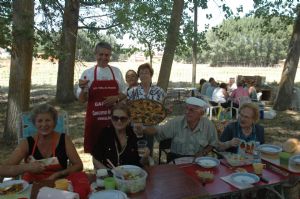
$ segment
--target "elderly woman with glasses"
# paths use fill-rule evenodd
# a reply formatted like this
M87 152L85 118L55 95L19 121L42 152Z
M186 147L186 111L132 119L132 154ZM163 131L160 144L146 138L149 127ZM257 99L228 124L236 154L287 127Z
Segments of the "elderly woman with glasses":
M265 141L264 136L264 129L261 125L257 124L259 117L259 111L257 105L253 103L244 103L239 110L239 117L238 121L229 124L224 130L220 138L220 148L229 152L238 153L242 151L251 152L257 142L260 144L264 144Z
M127 105L121 103L116 105L112 108L112 112L111 119L113 126L104 129L97 142L92 152L94 168L97 169L104 168L108 168L112 166L111 163L115 166L124 165L128 164L133 165L141 166L141 158L138 153L137 143L138 139L133 131L132 127L130 125L130 112ZM148 156L149 152L146 152L143 158L145 158Z

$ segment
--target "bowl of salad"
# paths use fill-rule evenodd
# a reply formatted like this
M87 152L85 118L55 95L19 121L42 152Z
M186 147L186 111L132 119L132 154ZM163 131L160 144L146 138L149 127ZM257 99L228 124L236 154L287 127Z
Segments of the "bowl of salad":
M116 181L117 189L122 191L126 193L135 193L145 189L146 184L147 172L141 168L137 166L133 165L123 165L115 168L111 171L113 172L115 181Z

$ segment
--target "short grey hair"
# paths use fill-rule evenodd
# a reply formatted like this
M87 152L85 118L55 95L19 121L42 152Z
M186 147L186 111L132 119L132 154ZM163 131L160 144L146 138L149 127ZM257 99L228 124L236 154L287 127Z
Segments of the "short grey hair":
M39 105L33 108L33 110L31 112L31 120L34 125L35 125L35 121L38 115L40 114L49 113L52 117L54 121L56 127L56 125L58 116L58 112L57 111L52 105L46 104L42 104L40 105Z
M97 53L100 48L104 48L109 50L112 51L112 47L108 42L102 41L98 43L95 48L95 53Z

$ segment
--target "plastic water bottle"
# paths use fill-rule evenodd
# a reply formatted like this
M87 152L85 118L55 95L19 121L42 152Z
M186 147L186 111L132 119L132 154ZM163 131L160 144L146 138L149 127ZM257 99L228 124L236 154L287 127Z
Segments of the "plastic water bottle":
M261 163L261 155L259 150L258 149L258 148L260 144L261 143L257 141L256 143L255 141L255 147L253 151L253 163Z

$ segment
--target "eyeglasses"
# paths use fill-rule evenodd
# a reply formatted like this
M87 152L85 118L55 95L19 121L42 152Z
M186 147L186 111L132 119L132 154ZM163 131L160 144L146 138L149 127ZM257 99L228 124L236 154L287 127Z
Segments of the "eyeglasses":
M128 120L128 117L122 116L118 117L120 116L112 116L112 118L111 116L112 120L116 122L120 120L120 121L124 123L125 122Z

